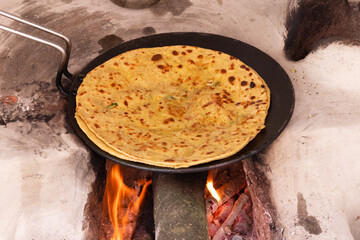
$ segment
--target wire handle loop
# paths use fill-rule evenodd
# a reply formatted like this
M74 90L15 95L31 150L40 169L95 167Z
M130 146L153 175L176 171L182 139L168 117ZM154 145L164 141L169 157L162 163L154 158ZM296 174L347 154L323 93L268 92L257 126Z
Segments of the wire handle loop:
M68 93L63 86L61 81L63 73L68 79L72 80L73 75L67 70L71 49L72 45L69 39L63 35L52 30L46 28L13 15L6 12L0 10L0 15L25 24L33 27L50 34L58 37L65 41L66 45L66 49L56 44L51 42L31 35L18 31L0 24L0 29L10 32L29 39L39 42L52 47L60 51L61 55L61 61L59 65L56 77L56 85L60 92L65 95L68 95Z

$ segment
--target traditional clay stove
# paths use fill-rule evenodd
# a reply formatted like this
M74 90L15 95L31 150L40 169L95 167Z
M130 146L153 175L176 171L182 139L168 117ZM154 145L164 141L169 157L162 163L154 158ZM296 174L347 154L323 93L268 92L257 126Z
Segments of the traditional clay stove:
M74 76L67 70L71 48L71 42L63 35L12 15L1 11L1 15L53 35L65 41L66 49L48 41L2 26L0 28L55 48L61 52L61 60L56 77L56 85L61 92L68 97L68 111L70 122L81 139L91 148L103 156L121 164L136 168L159 172L153 175L154 183L154 211L156 230L155 239L207 239L209 234L215 240L219 240L238 237L257 238L258 234L260 237L263 233L251 227L253 221L248 217L252 215L250 195L254 194L252 190L245 189L245 175L239 176L242 171L241 165L234 172L237 179L227 179L228 182L216 181L223 184L220 197L212 186L212 170L208 173L211 177L208 181L208 188L212 193L211 197L208 192L206 199L207 225L204 209L204 182L207 172L200 172L204 170L228 165L255 154L272 142L282 131L287 124L292 114L294 97L291 83L281 67L264 53L239 41L214 35L191 33L172 33L134 40L110 50L95 59L79 73ZM208 164L192 167L188 169L171 169L152 167L119 159L105 152L95 144L82 131L74 119L75 101L77 90L87 72L108 59L118 54L136 48L168 45L174 45L195 45L221 51L227 51L229 46L241 48L241 51L231 51L232 55L237 57L248 63L266 79L272 93L272 105L282 103L281 107L273 107L269 110L266 123L269 127L263 131L249 144L240 152L223 160ZM113 227L111 239L117 239L132 238L141 204L145 196L147 187L152 183L143 179L138 179L144 183L141 193L125 184L122 176L126 171L120 171L119 164L109 165L109 169L103 201L103 222L110 219ZM63 74L72 82L70 86L64 86L62 79ZM255 62L251 63L254 57L263 64L259 65ZM217 42L219 41L228 46L223 49ZM109 235L108 231L103 231L104 236ZM177 177L174 173L184 173ZM135 187L140 187L139 182Z
M123 10L108 1L89 4L76 0L51 1L41 0L20 2L4 1L0 3L0 8L63 33L75 42L72 53L72 72L77 72L93 58L110 47L140 36L177 30L212 32L243 40L265 51L284 67L294 83L298 100L297 109L289 130L264 153L264 161L258 156L243 161L248 185L248 191L253 203L253 224L259 222L256 232L258 237L265 236L269 239L280 239L284 236L288 239L357 239L360 235L357 189L359 182L357 177L358 162L352 157L358 155L356 131L359 117L356 92L359 88L356 79L360 74L353 64L359 62L358 54L359 38L359 3L355 0L307 1L303 0L247 2L240 5L238 1L161 1L145 10ZM107 172L104 159L86 149L74 136L74 132L64 118L65 101L59 94L53 83L57 63L48 59L57 59L58 53L23 39L2 35L1 47L0 138L2 164L0 210L3 214L0 220L0 235L6 239L95 239L103 233L108 237L112 230L101 229L102 201ZM155 237L156 223L151 223L153 215L150 192L145 201L143 216L152 228L143 223L142 215L138 219L137 228L145 228L134 233L134 240L147 235L149 240ZM280 194L261 194L270 187L263 187L264 182ZM269 210L270 202L275 203L277 214ZM196 193L206 200L204 188ZM339 39L346 44L330 44ZM340 137L342 142L331 142ZM326 178L326 172L331 173L331 178ZM342 83L341 74L347 77ZM344 87L351 82L351 89ZM329 127L322 132L322 125ZM278 216L283 228L274 216ZM288 58L283 58L283 49ZM346 127L352 127L349 134ZM331 46L324 49L318 46ZM346 204L341 206L342 198Z

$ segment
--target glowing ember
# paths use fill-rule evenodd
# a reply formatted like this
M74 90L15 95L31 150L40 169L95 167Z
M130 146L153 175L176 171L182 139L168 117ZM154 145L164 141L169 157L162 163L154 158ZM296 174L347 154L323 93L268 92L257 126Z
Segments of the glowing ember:
M135 229L136 225L136 219L139 213L139 210L144 199L147 187L152 183L149 181L139 180L138 185L143 185L140 195L139 194L140 190L137 190L129 187L124 183L122 174L121 173L119 165L115 164L111 169L107 176L106 186L105 190L103 211L108 211L109 217L111 221L114 231L111 240L119 240L130 239Z
M208 176L207 185L206 183L207 188L212 196L213 197L219 202L220 202L220 197L216 191L213 185L213 181L211 173L210 172Z

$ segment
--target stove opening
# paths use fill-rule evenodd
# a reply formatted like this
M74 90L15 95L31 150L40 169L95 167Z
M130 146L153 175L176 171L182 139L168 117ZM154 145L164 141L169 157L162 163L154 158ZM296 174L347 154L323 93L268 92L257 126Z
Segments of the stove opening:
M103 200L102 218L102 222L101 226L105 226L105 224L111 223L111 229L105 229L101 232L106 236L105 239L110 235L112 240L116 240L131 239L136 227L137 220L142 206L146 197L147 189L151 185L151 181L145 176L135 179L133 178L136 176L126 176L126 171L118 164L113 164L108 161L108 172Z
M246 186L245 174L241 164L234 164L231 168L209 171L207 184L207 188L205 192L205 201L209 235L213 240L232 239L256 239L256 233L253 229L252 210L252 205L250 196Z
M189 191L198 191L204 204L197 207L204 214L203 223L198 223L206 225L206 234L210 240L234 240L281 239L282 232L280 226L276 221L276 214L271 204L271 200L267 194L269 187L256 159L245 159L244 161L225 167L209 171L203 174L205 177L202 183L203 191L197 189L194 182L194 188ZM166 211L154 209L154 201L158 201L161 192L153 189L161 177L153 173L122 166L107 160L103 167L107 170L106 181L102 181L103 187L101 204L89 204L86 214L93 216L86 219L90 222L87 226L94 227L97 223L98 230L89 230L88 239L115 240L131 239L136 240L146 240L159 239L156 235L157 224L171 221L171 216ZM182 184L187 188L186 184L181 183L181 179L188 176L179 174L175 174L181 188ZM179 215L181 215L182 207L176 206ZM154 216L161 216L161 220L154 221ZM177 184L168 181L166 187ZM185 222L190 221L190 216L181 220ZM196 240L197 233L193 233ZM94 213L101 214L96 217ZM91 210L91 206L97 208Z

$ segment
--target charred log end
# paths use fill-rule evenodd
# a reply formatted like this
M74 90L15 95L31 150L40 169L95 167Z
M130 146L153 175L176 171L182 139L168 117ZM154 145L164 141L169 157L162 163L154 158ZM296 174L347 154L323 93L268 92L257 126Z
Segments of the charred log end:
M246 176L247 185L251 197L253 210L253 216L254 226L256 230L257 238L258 240L273 239L281 239L282 235L282 225L278 222L275 208L273 207L269 193L270 185L263 171L258 168L254 163L253 159L248 158L243 161L243 165Z
M351 42L359 42L360 25L358 24L359 12L359 8L351 6L347 0L300 0L297 8L290 11L287 16L286 21L286 26L287 34L284 45L284 51L288 59L296 61L303 59L313 50L324 44L322 43L329 44L329 41L321 41L329 38L330 41L339 40L351 40Z

